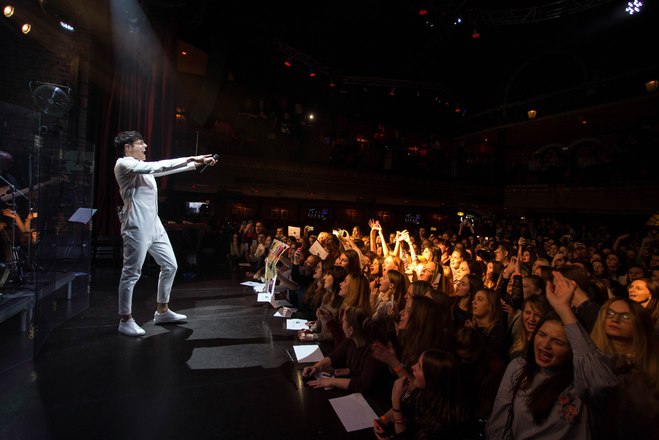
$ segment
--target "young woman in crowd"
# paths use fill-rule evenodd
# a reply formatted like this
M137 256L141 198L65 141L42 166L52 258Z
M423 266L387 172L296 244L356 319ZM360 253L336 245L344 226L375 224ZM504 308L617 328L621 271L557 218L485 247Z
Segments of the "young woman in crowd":
M528 345L538 323L541 319L551 308L545 296L543 295L530 295L524 302L522 312L520 316L521 322L519 322L513 328L513 341L509 351L511 359L524 355L527 351Z
M407 279L403 274L396 270L389 270L381 279L379 287L375 295L372 296L372 301L373 319L381 319L385 317L397 317L399 312L405 307L405 296L407 289Z
M500 356L504 360L508 360L508 354L509 342L505 328L501 320L501 304L500 300L494 291L490 289L479 289L474 295L472 301L472 318L465 322L465 326L478 329L484 335L486 349Z
M503 268L502 262L497 261L489 261L486 266L486 271L484 277L484 287L492 289L496 288L496 286Z
M519 357L511 361L502 380L486 430L487 437L491 439L514 438L556 439L560 438L583 439L591 438L591 427L598 421L593 419L593 405L616 386L617 379L610 367L606 356L599 351L578 321L570 306L578 283L555 272L553 280L547 287L547 298L556 313L549 312L538 325L533 335L526 357Z
M611 358L614 371L618 376L620 382L613 397L606 406L604 422L595 437L599 439L653 438L659 428L659 346L650 317L646 310L638 303L626 298L612 298L603 305L591 335L596 346Z
M448 315L442 312L438 304L430 298L423 296L414 296L411 301L407 301L405 307L400 314L400 320L398 328L398 348L391 344L385 345L377 342L373 344L373 356L385 363L398 377L409 375L409 367L418 361L418 357L424 350L433 348L442 349L449 349L452 345L452 327L450 322L445 322L442 318Z
M343 297L339 295L340 286L346 278L347 274L344 268L340 266L330 266L327 270L322 279L323 285L322 291L315 292L318 294L322 293L320 304L316 311L316 318L320 314L319 309L323 308L323 311L333 319L338 320L340 307L343 301ZM302 341L317 341L324 342L332 341L333 337L327 326L322 326L322 319L318 319L314 322L309 322L309 330L298 332L298 338Z
M362 265L361 260L359 255L356 250L351 249L347 249L340 254L335 264L344 267L348 273L362 272Z
M339 295L344 298L338 317L333 316L330 312L322 308L318 308L318 316L321 321L321 324L331 332L336 347L342 343L345 336L343 332L343 314L348 307L357 307L366 313L370 316L371 312L369 283L367 277L360 272L355 272L347 275L343 282L340 284Z
M656 330L659 328L659 283L658 283L646 278L642 278L634 281L628 286L629 298L643 306L648 312L654 324Z
M460 390L460 378L459 363L450 352L439 350L428 350L423 352L418 361L413 365L411 377L400 377L394 384L391 397L392 408L380 418L374 429L377 438L414 439L464 439L466 417L466 413L462 405L463 396Z
M453 323L455 328L458 329L464 327L466 321L471 318L471 301L476 292L483 288L482 280L475 275L468 275L462 278L456 285L455 290L454 302L452 308Z
M308 385L317 388L326 388L333 387L345 390L351 393L359 392L368 394L377 391L378 386L385 386L387 378L387 373L384 365L371 356L371 347L368 328L366 328L367 316L365 312L355 307L348 307L345 311L342 326L346 339L326 357L312 366L304 368L302 377L315 378L308 381ZM315 377L319 373L330 368L334 369L334 377Z

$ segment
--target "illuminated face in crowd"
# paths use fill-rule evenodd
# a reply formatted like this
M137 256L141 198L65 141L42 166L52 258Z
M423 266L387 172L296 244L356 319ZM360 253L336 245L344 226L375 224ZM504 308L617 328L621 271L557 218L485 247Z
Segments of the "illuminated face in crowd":
M524 263L528 263L527 264L531 262L531 255L530 251L527 250L523 252L521 261Z
M407 326L409 319L409 318L412 302L411 300L407 300L405 308L400 312L399 330L404 330Z
M455 292L456 296L463 298L469 296L470 292L470 287L469 280L467 276L466 276L461 279L455 284Z
M537 324L542 317L542 313L539 311L534 309L530 302L524 305L523 315L522 315L524 327L528 335L531 335L535 329Z
M601 261L597 260L592 263L593 270L593 274L597 277L602 278L604 275L604 265Z
M456 279L461 279L467 275L471 274L468 262L463 260L459 265L458 269L455 271L455 275Z
M612 274L616 272L620 264L618 256L612 253L606 256L606 264L609 270Z
M561 366L566 362L570 361L571 348L562 324L559 321L549 320L544 322L542 326L538 331L534 339L534 350L536 363L542 368L549 368Z
M331 289L333 285L334 281L333 276L329 273L324 276L324 288L327 290Z
M432 278L435 270L435 263L433 262L427 262L422 268L417 278L421 281L432 282Z
M653 298L644 280L635 280L628 286L629 298L634 301L640 303L643 307L647 307L648 303Z
M388 270L398 270L398 268L395 263L392 257L386 257L384 261L384 263L382 267L382 272L384 276Z
M423 372L423 359L424 355L422 354L419 358L417 363L412 366L412 374L413 376L414 388L420 389L424 388L426 384L425 379Z
M379 292L384 293L388 293L393 286L388 276L383 276L380 281Z
M341 266L345 268L347 271L349 264L349 259L347 255L343 253L338 257L338 258L335 263L335 265Z
M484 318L488 316L490 312L490 301L488 296L485 291L479 290L474 296L472 303L472 313L474 317L479 318Z
M323 267L321 262L318 262L316 266L313 274L313 278L314 280L318 280L322 278L323 274Z
M460 265L464 260L459 252L455 251L451 254L450 261L450 266L454 271L459 269Z
M347 295L349 287L350 278L349 274L344 280L344 281L340 283L339 288L339 293L338 291L339 296L344 297Z
M629 281L633 281L644 277L644 272L642 268L640 267L633 266L629 268L628 273L628 279Z
M615 301L609 304L605 317L605 332L607 336L613 339L618 339L630 341L633 340L633 325L631 312L628 304L623 301Z
M283 228L277 228L276 231L276 237L280 238L284 236Z

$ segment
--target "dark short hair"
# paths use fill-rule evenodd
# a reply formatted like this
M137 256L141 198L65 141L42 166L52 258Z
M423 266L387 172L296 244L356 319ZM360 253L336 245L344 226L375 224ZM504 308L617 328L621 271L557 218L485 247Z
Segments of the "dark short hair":
M125 151L124 148L126 144L132 144L137 141L144 139L141 133L137 131L124 131L117 134L115 138L114 143L117 155L123 156Z

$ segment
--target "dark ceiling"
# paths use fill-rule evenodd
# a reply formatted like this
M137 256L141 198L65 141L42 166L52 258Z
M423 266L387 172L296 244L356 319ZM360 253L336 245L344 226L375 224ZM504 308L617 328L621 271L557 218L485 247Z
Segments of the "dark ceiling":
M583 87L588 83L623 83L626 76L649 79L657 74L657 59L649 49L650 43L658 41L657 7L648 2L641 14L630 16L624 12L626 1L579 0L565 1L434 1L428 2L371 0L319 2L288 1L284 2L206 1L183 2L196 5L202 14L188 13L181 38L207 51L225 49L228 70L236 82L264 90L289 90L308 99L339 93L354 96L353 102L372 100L371 112L391 112L394 106L396 117L435 107L436 114L461 108L463 118L497 108L506 103L519 102L569 89ZM621 94L608 91L595 100L564 103L560 111L589 104L621 99ZM338 77L359 77L359 81L329 88L330 75ZM549 19L550 5L564 6L563 16ZM307 77L309 66L322 72L314 80ZM286 69L282 63L292 52L294 68ZM396 99L391 99L388 94L395 85ZM420 7L429 10L425 17L418 14ZM453 25L457 16L462 17L462 25ZM480 38L471 38L475 29ZM591 87L589 95L598 95ZM278 49L277 41L287 50Z

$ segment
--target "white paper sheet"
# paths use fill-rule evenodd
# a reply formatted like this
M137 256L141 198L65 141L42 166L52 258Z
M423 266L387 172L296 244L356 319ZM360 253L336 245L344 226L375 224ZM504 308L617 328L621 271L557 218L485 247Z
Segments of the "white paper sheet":
M270 293L258 293L257 300L257 302L261 302L270 303L272 299L273 295Z
M373 427L373 422L377 415L366 401L361 393L356 393L339 398L329 399L330 403L341 421L347 432L350 432Z
M309 251L311 254L319 256L322 260L326 259L328 255L328 252L322 247L318 241L315 241L310 248Z
M241 283L241 285L251 287L257 292L262 292L265 285L262 283L254 281L248 281Z
M303 319L287 319L286 325L286 329L289 330L308 330L309 328L307 324L308 321Z
M300 227L288 226L288 236L292 236L296 238L300 238L301 229Z
M317 344L312 344L308 345L303 345L293 346L294 351L296 358L299 363L308 363L317 362L321 361L324 357L321 350Z
M282 307L275 312L273 316L278 317L292 318L293 313L297 311L297 309L293 308L286 307Z

